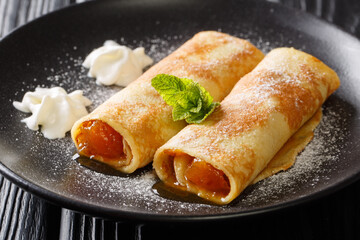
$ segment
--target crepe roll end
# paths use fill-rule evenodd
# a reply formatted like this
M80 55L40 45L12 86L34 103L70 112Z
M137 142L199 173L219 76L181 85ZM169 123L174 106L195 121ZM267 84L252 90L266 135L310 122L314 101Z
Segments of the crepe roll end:
M71 132L73 140L77 148L80 155L105 163L113 168L125 173L130 173L134 171L138 168L128 141L125 138L125 137L106 122L98 119L86 119L80 121L75 124Z
M230 196L233 195L232 184L232 179L228 177L225 170L220 169L204 160L178 150L173 150L165 149L167 150L157 152L155 156L154 167L160 179L167 185L191 192L198 195L200 197L211 201L217 204L227 204L230 200Z

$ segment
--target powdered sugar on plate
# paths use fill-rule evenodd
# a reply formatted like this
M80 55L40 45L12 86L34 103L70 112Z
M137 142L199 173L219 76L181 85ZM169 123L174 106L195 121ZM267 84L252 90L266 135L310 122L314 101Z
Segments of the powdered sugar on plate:
M314 139L298 157L294 166L286 172L281 172L250 187L238 198L228 206L216 206L198 203L178 201L164 198L153 190L153 186L158 180L151 166L145 167L128 176L116 176L99 173L82 166L72 159L76 150L68 134L66 138L50 141L45 139L38 133L29 133L23 128L15 134L19 142L25 142L30 139L31 143L26 159L20 160L24 162L20 171L29 171L30 175L41 175L42 168L46 168L46 175L38 180L38 184L50 191L54 191L53 187L56 186L56 191L65 197L116 210L146 212L150 212L154 214L196 214L200 211L209 214L222 214L234 208L241 210L250 210L289 200L293 200L300 191L310 192L329 181L327 173L336 170L339 155L345 145L345 139L349 133L346 128L347 122L342 116L349 113L343 111L339 107L341 100L337 98L329 104L325 104L323 118L315 133ZM123 88L114 86L108 87L97 85L94 79L87 77L87 70L81 66L84 56L77 56L78 47L74 46L70 53L58 57L58 68L47 68L43 69L47 74L46 80L42 81L41 87L62 86L68 91L73 91L79 89L84 90L84 95L94 102L88 110L91 111L111 96ZM147 54L157 62L172 52L189 38L182 35L170 35L158 36L154 35L139 41L131 41L124 38L116 39L119 43L130 47L137 46L144 46ZM237 36L248 39L265 53L278 46L284 44L284 39L272 42L264 39L258 30L253 30L240 32ZM9 102L18 98L25 92L31 90L38 86L39 80L34 78L32 82L28 81L23 83L24 87ZM38 169L28 170L34 166L39 166ZM285 44L291 44L291 38ZM26 140L22 138L28 136ZM45 147L47 151L43 151Z
M316 188L320 184L325 184L330 180L329 173L336 170L338 166L339 156L343 148L346 146L345 139L349 132L346 128L347 123L344 117L344 112L339 111L338 106L327 105L324 110L324 114L320 124L315 130L313 139L297 157L295 164L289 169L272 176L258 183L245 192L247 195L240 200L242 204L250 205L256 202L269 202L273 203L284 201L284 196L291 198L292 193L296 193L302 188L311 190Z

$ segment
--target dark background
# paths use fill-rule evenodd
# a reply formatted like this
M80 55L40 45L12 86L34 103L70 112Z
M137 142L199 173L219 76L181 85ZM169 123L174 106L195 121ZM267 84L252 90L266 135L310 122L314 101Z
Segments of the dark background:
M223 239L227 237L239 238L266 239L360 239L360 180L335 193L309 203L265 214L233 220L204 222L200 223L182 223L120 222L91 217L56 206L22 190L0 175L0 239L132 239ZM360 38L360 0L273 0L271 1L308 12L338 26L344 30ZM14 28L42 15L65 6L82 2L73 0L0 0L0 39L5 36Z

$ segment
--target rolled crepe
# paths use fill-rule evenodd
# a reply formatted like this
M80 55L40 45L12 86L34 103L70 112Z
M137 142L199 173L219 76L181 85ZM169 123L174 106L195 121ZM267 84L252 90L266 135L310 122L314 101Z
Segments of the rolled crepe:
M173 136L186 126L185 121L172 121L172 108L166 104L158 93L151 85L152 78L161 73L190 78L197 82L213 95L214 101L220 101L228 94L239 79L254 68L264 57L263 53L247 41L230 36L226 34L210 31L198 33L173 53L152 67L135 81L102 104L91 113L75 123L71 132L73 140L81 155L84 155L107 164L125 173L130 173L152 161L155 151Z
M315 57L292 48L280 48L272 51L264 58L254 70L242 78L235 86L229 95L222 101L220 106L201 124L189 125L172 138L164 145L158 149L155 155L153 165L159 178L167 184L196 194L217 204L228 204L241 193L261 172L292 135L315 114L329 95L337 89L340 83L337 74L331 69Z

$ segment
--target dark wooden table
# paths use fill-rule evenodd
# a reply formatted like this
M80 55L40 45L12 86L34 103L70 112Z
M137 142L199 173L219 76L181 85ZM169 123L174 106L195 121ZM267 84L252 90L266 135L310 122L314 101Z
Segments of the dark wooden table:
M37 197L19 188L0 175L0 239L132 239L169 239L192 238L207 239L233 237L242 238L248 236L256 239L360 239L360 180L333 194L309 203L259 216L218 222L191 223L160 223L120 222L96 218L62 208ZM308 12L339 26L346 31L360 38L360 0L288 0L271 0L285 5ZM75 4L84 1L68 0L0 0L0 39L13 29L44 14L71 4Z

